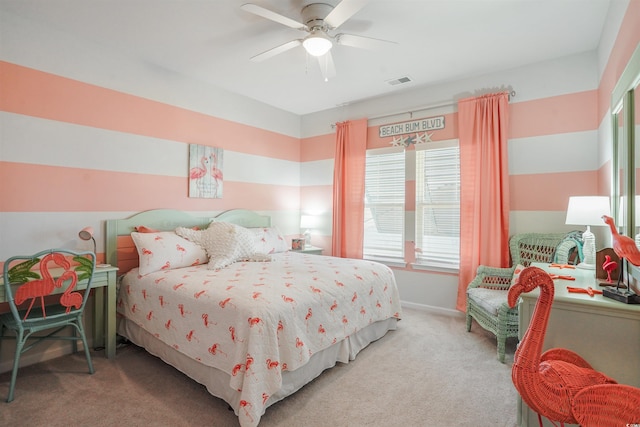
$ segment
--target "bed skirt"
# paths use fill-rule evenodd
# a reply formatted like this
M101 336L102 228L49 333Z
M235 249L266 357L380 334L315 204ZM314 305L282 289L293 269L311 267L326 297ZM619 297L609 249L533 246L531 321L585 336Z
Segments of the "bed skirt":
M230 387L230 375L220 370L200 363L160 341L139 326L121 316L118 320L118 333L129 340L183 373L206 387L210 394L226 401L233 409L238 416L240 393ZM305 365L293 371L284 371L282 375L282 388L271 395L264 409L292 394L317 377L325 370L334 366L338 362L346 363L355 359L356 355L370 343L382 337L389 331L397 328L398 319L391 318L372 324L354 334L324 350L313 355Z

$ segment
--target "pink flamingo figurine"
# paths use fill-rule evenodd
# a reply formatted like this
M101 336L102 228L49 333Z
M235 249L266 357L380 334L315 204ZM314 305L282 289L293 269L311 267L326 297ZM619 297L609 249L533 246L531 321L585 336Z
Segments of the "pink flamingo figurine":
M625 265L624 261L626 260L635 266L640 266L640 251L636 245L634 240L627 236L619 234L615 225L613 218L605 215L601 217L609 227L612 235L612 243L613 249L616 254L620 258L620 262L622 266L622 270L618 278L616 290L620 287L623 279L625 269Z
M612 244L614 252L622 259L625 259L635 266L640 266L640 252L633 239L627 236L618 234L613 218L605 215L601 217L611 230L613 244Z
M611 255L605 255L605 260L602 265L603 270L607 272L607 281L608 283L612 283L611 274L618 266L618 262L611 260Z
M548 273L538 267L528 267L523 270L517 283L510 288L508 294L508 305L514 308L520 295L540 287L540 293L529 326L517 348L512 369L512 380L523 400L530 408L537 412L540 425L542 427L542 415L553 421L559 421L563 427L565 422L576 424L572 411L572 399L575 394L586 387L599 384L616 383L614 380L595 370L581 357L570 350L559 348L551 349L541 354L554 295L554 284Z

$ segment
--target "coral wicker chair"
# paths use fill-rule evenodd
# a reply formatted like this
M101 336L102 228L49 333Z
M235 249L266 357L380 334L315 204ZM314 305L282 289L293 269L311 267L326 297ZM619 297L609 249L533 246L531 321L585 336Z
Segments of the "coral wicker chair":
M578 423L583 427L599 427L640 425L640 388L619 384L604 384L591 386L582 390L575 395L572 404L573 415Z
M45 340L66 340L72 342L74 353L77 349L77 340L82 341L90 374L94 372L83 326L83 312L88 298L95 269L95 254L91 252L77 252L60 249L51 249L28 256L15 256L6 260L3 269L3 283L6 299L9 303L10 312L0 315L0 344L7 339L16 340L16 346L7 402L14 400L14 391L21 355ZM59 332L70 326L72 327L73 334ZM4 335L7 330L13 331L14 335ZM84 294L76 291L84 288Z
M566 264L578 243L564 233L543 234L539 233L514 234L509 240L512 268L499 268L484 266L478 267L476 276L467 288L466 327L469 333L471 329L473 318L483 328L493 333L497 340L497 355L500 362L504 363L506 338L518 338L518 309L509 307L507 303L507 293L513 279L515 267L519 264L527 268L532 262L558 263Z

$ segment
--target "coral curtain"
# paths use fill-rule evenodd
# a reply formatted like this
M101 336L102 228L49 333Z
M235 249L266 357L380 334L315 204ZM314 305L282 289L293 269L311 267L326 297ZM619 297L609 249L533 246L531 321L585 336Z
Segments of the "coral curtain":
M460 266L458 292L456 308L461 311L466 311L466 290L469 283L473 278L479 265L486 265L496 267L509 267L509 201L507 140L508 120L508 93L499 93L464 99L458 102L458 117L461 177L460 208Z
M336 147L334 165L332 248L332 256L350 258L362 258L363 248L364 188L367 133L367 119L338 123L336 127Z

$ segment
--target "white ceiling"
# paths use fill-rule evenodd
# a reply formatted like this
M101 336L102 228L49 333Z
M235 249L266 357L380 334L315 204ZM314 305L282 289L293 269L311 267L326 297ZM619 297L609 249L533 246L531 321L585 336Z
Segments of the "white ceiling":
M262 62L251 62L250 57L290 40L303 38L304 33L240 10L242 4L250 2L300 21L300 9L314 0L0 0L0 14L4 9L25 18L54 26L88 42L118 50L123 54L226 89L300 115L333 108L339 105L414 87L459 79L597 49L610 0L372 0L338 29L342 32L394 41L398 43L375 51L335 45L332 51L337 76L327 82L323 80L316 59L307 56L303 48L298 47ZM409 75L413 82L404 85L390 86L387 81ZM316 0L334 5L340 0Z

